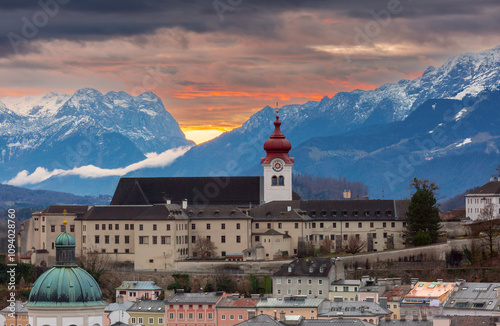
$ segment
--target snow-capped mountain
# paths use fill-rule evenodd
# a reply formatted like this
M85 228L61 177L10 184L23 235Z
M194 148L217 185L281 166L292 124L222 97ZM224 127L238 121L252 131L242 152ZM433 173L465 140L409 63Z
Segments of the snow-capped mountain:
M439 68L430 67L419 77L413 80L403 80L393 84L387 84L371 91L358 90L340 93L331 98L326 97L318 102L311 101L301 105L286 105L279 112L283 132L292 143L292 155L299 145L315 137L325 137L338 135L348 132L369 134L371 129L377 130L380 125L403 120L429 99L453 99L460 103L467 104L466 95L476 95L482 90L487 89L493 91L500 87L500 46L496 48L478 53L468 53L451 58ZM241 174L261 174L258 158L264 156L262 145L271 133L275 112L274 108L266 107L255 114L239 128L223 135L212 141L193 148L180 158L165 172L174 175ZM334 164L337 158L333 157L325 158L326 162L333 159L333 163L316 166L312 163L319 157L324 156L325 152L311 150L296 158L297 172L313 174L324 176L328 175L337 176L346 170ZM363 175L349 172L349 179L365 182ZM395 197L407 196L398 192L394 192ZM204 160L204 165L196 165L200 160ZM328 170L322 169L321 166L329 166ZM228 162L225 166L219 162ZM305 168L300 168L302 162ZM346 143L351 140L343 139ZM343 162L348 165L352 163ZM366 166L367 171L371 170Z
M0 163L3 169L0 175L4 180L15 175L23 169L31 172L38 167L43 167L48 169L61 168L69 169L80 166L91 164L104 168L120 167L137 162L145 158L147 153L165 151L169 149L194 144L187 140L173 117L167 112L160 99L154 93L144 93L138 96L133 96L124 92L111 92L103 94L96 90L88 88L79 90L71 95L53 92L41 95L21 97L7 97L0 100L0 142L1 148Z

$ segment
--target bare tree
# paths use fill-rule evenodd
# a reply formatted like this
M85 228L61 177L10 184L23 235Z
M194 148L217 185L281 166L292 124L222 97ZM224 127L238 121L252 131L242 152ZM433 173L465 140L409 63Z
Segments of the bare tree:
M98 252L97 250L92 250L94 251L89 251L80 257L80 267L86 270L98 283L102 285L101 282L101 277L108 273L112 265L111 257L107 254Z
M344 249L347 253L354 254L355 254L362 251L366 246L366 241L361 239L359 235L357 235L351 234L345 242L344 245Z
M215 257L217 247L215 245L210 239L206 237L202 237L198 236L196 239L196 242L194 247L194 251L196 254L196 256L203 260Z
M497 213L496 215L494 205L490 203L491 204L486 204L479 216L478 219L479 222L478 229L480 233L483 244L486 245L488 251L491 258L495 256L494 244L496 239L500 234L500 219Z
M333 241L327 238L326 238L320 242L320 250L322 254L329 254L332 248Z

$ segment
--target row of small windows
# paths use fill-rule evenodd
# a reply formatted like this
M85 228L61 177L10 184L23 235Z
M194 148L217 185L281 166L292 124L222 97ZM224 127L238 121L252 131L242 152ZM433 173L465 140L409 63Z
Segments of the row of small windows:
M199 217L204 216L205 212L203 210L199 210L196 215ZM213 211L213 217L219 217L220 215L220 211L218 210ZM194 216L196 214L191 210L190 209L187 215L190 217ZM230 212L230 216L235 216L236 214L236 210L231 210ZM206 216L210 216L208 213Z
M207 230L211 230L212 224L210 223L206 223L206 228ZM224 230L226 229L226 225L225 223L221 223L221 229ZM196 224L194 223L191 224L191 229L194 230L196 230ZM237 230L241 229L241 225L240 223L236 223L236 228Z
M298 289L296 294L298 295L302 295L303 294L301 289ZM313 293L312 289L308 289L307 293L308 295L312 295ZM291 289L287 289L287 295L292 295L292 291ZM281 295L282 293L281 289L277 289L277 295ZM318 295L323 295L323 290L319 289L321 290L318 290Z
M323 229L327 223L322 222L318 223L314 222L310 222L305 224L306 228L313 228L311 229L317 228L318 225L320 229ZM350 222L345 222L344 227L346 228L350 228L351 224ZM375 222L367 222L365 223L369 223L370 228L374 228L375 226ZM390 222L391 229L396 227L396 222ZM358 228L363 228L363 222L358 222L357 224ZM337 223L333 221L332 226L333 228L337 228ZM387 227L387 222L382 222L382 227L385 228ZM406 222L403 222L402 225L404 227L406 226Z
M75 225L70 225L69 228L69 232L75 232ZM51 232L56 232L56 227L55 225L51 225ZM60 225L60 232L64 232L64 225ZM42 230L43 230L42 232L46 231L45 230L45 226L42 226Z
M239 235L238 234L235 238L236 243L241 243L241 236ZM224 235L222 235L220 239L221 243L226 243L226 236ZM191 239L191 243L196 243L196 236L192 236ZM207 238L211 240L211 238L208 238L208 235Z
M195 314L193 313L187 313L187 319L192 320L194 319ZM178 315L178 320L183 320L185 315L185 313L179 312ZM203 319L204 314L203 313L199 313L197 314L198 320L203 320L204 318ZM207 318L208 320L212 320L213 318L213 313L207 313ZM175 318L175 314L173 313L169 313L169 318L170 320L174 320ZM225 315L224 314L224 318L221 319L225 319ZM243 319L242 317L241 321ZM133 320L132 323L134 323ZM234 320L234 315L233 318Z
M106 230L106 225L108 230L113 230L113 224L106 224L102 223L104 224L95 224L95 230ZM177 231L182 230L187 230L187 224L176 224L176 229ZM134 230L134 224L125 224L124 226L125 230ZM153 223L152 228L153 232L158 230L158 225ZM118 224L114 224L114 230L118 230L120 229L120 225ZM139 230L142 231L144 230L144 226L143 224L139 224ZM171 226L170 224L166 224L166 230L169 231L171 230ZM73 229L74 231L74 227L73 225Z
M290 285L293 282L292 279L288 278L286 280L286 284ZM307 282L308 285L312 285L313 281L312 279L308 279ZM276 280L276 284L281 284L281 278L277 278ZM322 279L318 279L318 285L323 285L323 281ZM297 279L297 284L302 284L302 279L298 278L300 279Z
M284 186L284 177L282 176L276 177L278 176L272 176L271 183L272 186Z
M143 324L143 317L131 317L131 322L132 324L136 324L136 319L138 324ZM154 324L154 317L148 317L148 324ZM164 322L163 323L164 318L162 317L158 317L158 324L163 324Z
M371 211L367 210L363 212L357 211L359 210L352 211L351 215L347 210L340 211L334 210L330 212L330 215L333 217L341 216L346 217L350 215L355 217L364 216L366 217L371 216ZM316 212L317 211L313 210L309 212L309 216L314 217L315 217L319 214L323 217L327 217L328 215L328 211L324 210L318 213ZM377 211L374 211L374 216L377 217L381 217L383 212L379 210L375 210ZM393 215L393 211L389 210L385 212L385 216L390 217L394 216Z

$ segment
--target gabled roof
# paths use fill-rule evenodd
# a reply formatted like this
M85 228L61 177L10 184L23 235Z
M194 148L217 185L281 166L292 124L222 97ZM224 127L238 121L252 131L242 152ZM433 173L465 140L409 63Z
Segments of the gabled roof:
M474 190L465 196L476 195L500 195L500 181L490 181L484 185Z
M25 306L26 302L24 302L16 301L15 303L14 312L17 314L28 314L28 310ZM13 312L10 307L10 305L8 305L1 310L0 311L1 314L6 314L11 313Z
M229 219L233 220L238 219L247 220L252 218L241 211L241 210L236 207L229 206L223 205L217 205L215 206L190 206L183 210L186 215L193 221L211 219L209 220L218 219Z
M170 220L189 219L180 208L178 205L172 204L168 205L162 204L164 205L144 205L130 206L126 205L122 206L114 206L110 205L102 206L93 206L86 214L76 219L89 220Z
M252 233L252 235L257 235L274 236L281 236L284 238L291 238L291 236L290 235L286 233L282 233L273 229L270 229L266 231L261 233Z
M392 314L392 311L385 308L374 302L368 301L337 301L324 301L321 306L318 312L318 316L325 317L337 317L339 312L343 313L343 316L356 317L383 316Z
M368 220L404 220L406 217L406 212L409 204L409 200L303 200L299 202L301 210L306 211L308 216L316 220L345 220L347 219L359 221Z
M434 319L445 319L450 320L450 326L460 326L481 325L495 325L496 322L498 322L498 317L486 316L435 316Z
M490 311L496 310L499 303L500 299L497 295L497 291L500 287L500 283L491 283L469 282L464 282L458 285L457 285L455 290L451 295L444 308L461 309L485 310Z
M131 307L136 302L130 301L125 301L122 303L117 303L117 302L109 304L109 305L104 308L105 313L106 312L119 311L125 311Z
M224 294L220 292L210 292L208 293L177 293L170 299L166 301L169 304L175 304L197 303L195 304L201 303L216 304L222 296Z
M282 298L261 298L257 304L257 308L270 308L274 307L278 308L283 307L308 308L318 308L325 299L321 298L292 297L286 297Z
M221 299L217 305L217 308L239 308L244 307L249 308L256 307L257 301L258 303L258 299L244 298L235 298L231 296Z
M87 212L90 206L84 205L53 205L55 206L50 206L43 210L42 213L47 214L63 214L64 210L66 210L68 214L83 214Z
M297 259L288 264L282 266L278 271L273 274L273 277L286 276L298 276L321 277L328 277L330 270L335 267L330 258L314 258L306 260Z
M140 312L155 313L159 313L164 314L165 310L165 302L162 300L138 300L126 311L133 312Z
M359 319L318 319L308 319L300 318L300 322L298 324L294 323L293 325L304 326L374 326L371 323L365 322ZM240 323L235 325L242 326L289 326L290 324L281 321L271 316L263 314L260 314L246 321ZM286 315L287 319L292 316ZM297 322L298 320L293 319L294 322ZM426 324L421 324L424 326Z
M119 286L114 290L161 290L161 287L157 286L154 281L123 281L120 286Z
M111 326L131 326L128 324L124 323L120 321L117 322L110 325Z
M143 178L121 178L119 183L112 198L111 205L145 205L166 203L167 198L173 202L179 204L186 198L189 205L230 205L246 207L250 205L254 206L259 205L263 199L263 194L262 177L165 177Z

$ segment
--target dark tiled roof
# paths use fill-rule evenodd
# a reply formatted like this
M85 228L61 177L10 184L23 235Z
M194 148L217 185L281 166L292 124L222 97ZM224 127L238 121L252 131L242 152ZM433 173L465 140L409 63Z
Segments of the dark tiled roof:
M89 220L156 220L179 219L187 219L187 217L179 207L178 205L149 205L127 206L111 206L93 206L85 215L76 219Z
M241 210L236 207L230 206L220 206L191 206L184 210L185 214L192 220L217 219L250 219L252 218L241 211Z
M495 325L496 322L500 321L499 317L483 316L445 316L447 317L441 316L435 316L434 319L446 319L450 320L450 326L462 326L479 325L483 325L487 326L491 325Z
M500 194L500 181L491 181L469 193L468 195L479 195L496 194Z
M388 220L397 219L404 220L406 216L406 212L409 201L405 200L400 201L398 200L303 200L299 202L301 210L305 210L310 217L316 220L344 220L348 219L357 220Z
M139 300L126 311L141 312L160 313L164 313L165 309L165 302L162 300Z
M68 214L83 214L87 212L89 208L89 206L85 205L62 205L58 206L50 206L45 209L42 213L49 214L63 214L63 211L66 210Z
M166 301L169 304L175 304L180 303L178 304L193 303L204 303L213 304L217 303L222 296L222 293L214 292L208 293L177 293L170 299Z
M242 326L285 326L285 324L268 315L262 314L254 317L246 321L237 324L235 325Z
M275 201L264 204L254 208L250 209L249 214L253 217L254 221L307 221L311 220L306 213L298 208L301 201L295 200L293 201Z
M120 321L117 322L110 325L111 326L131 326L128 324L124 323Z
M260 205L263 198L262 184L261 177L158 177L154 178L121 178L119 183L112 198L111 205L133 205L156 204L165 203L167 198L171 199L173 203L181 203L183 199L188 199L188 205L230 205L246 207L250 205Z
M420 321L406 320L404 321L392 319L390 320L385 320L385 318L380 321L379 326L430 326L434 325L432 321L426 321L418 320Z
M445 308L453 308L459 310L467 309L492 311L496 309L499 299L497 296L497 290L500 286L500 283L464 282L456 286L445 306Z
M272 236L273 235L277 235L279 236L288 235L277 231L273 229L270 229L266 231L261 233L254 233L251 235L268 235Z
M278 271L273 274L273 277L278 276L307 276L324 277L328 277L330 270L335 267L330 258L312 258L314 259L305 260L297 259L290 263L281 267Z

